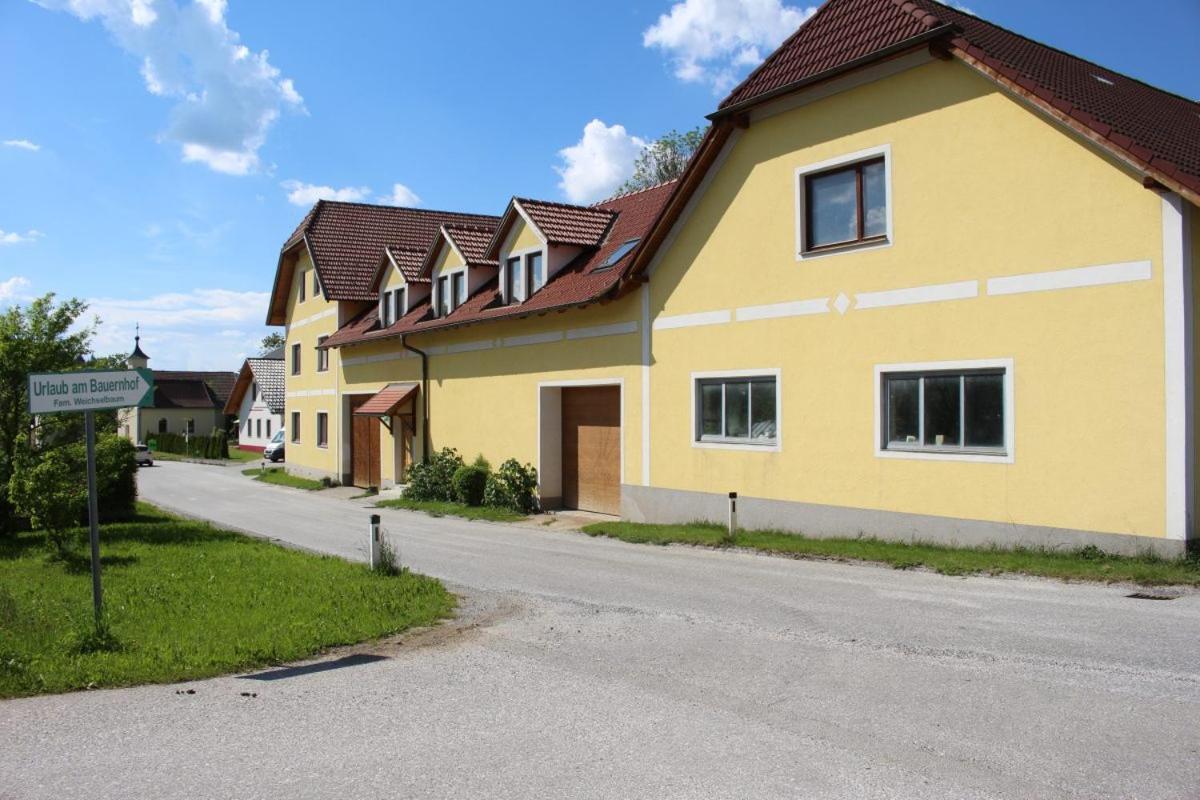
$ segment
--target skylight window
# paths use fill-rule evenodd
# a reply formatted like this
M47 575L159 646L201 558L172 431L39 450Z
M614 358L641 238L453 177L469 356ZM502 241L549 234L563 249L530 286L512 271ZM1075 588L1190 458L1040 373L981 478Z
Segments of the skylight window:
M599 268L604 269L610 268L614 266L638 244L640 240L639 238L634 238L623 243L616 249L609 256Z
M1102 83L1110 86L1115 85L1114 81L1100 75L1094 73L1093 77L1098 81Z

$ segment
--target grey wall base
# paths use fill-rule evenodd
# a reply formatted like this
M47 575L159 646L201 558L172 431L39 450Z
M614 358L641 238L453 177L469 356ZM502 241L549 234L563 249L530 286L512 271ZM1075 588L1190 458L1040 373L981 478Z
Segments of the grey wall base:
M1004 523L746 497L739 497L737 509L738 523L740 528L782 530L819 538L870 536L893 541L934 543L958 546L1040 547L1071 550L1092 544L1107 552L1124 555L1139 555L1150 551L1165 557L1176 557L1185 554L1185 542L1152 537ZM632 522L683 523L696 521L727 522L728 495L622 484L621 492L621 517Z

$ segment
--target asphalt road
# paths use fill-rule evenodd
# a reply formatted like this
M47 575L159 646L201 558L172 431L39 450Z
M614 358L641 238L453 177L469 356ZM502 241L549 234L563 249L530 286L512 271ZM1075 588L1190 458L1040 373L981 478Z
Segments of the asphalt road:
M1165 602L1128 599L1126 589L1007 578L950 578L927 573L672 547L639 546L532 527L513 527L389 511L383 521L408 566L443 579L464 597L462 618L445 629L331 665L338 668L194 681L195 695L175 694L179 686L153 686L0 702L0 798L593 798L1195 798L1200 796L1200 594ZM235 469L166 462L140 475L142 497L163 506L349 558L362 558L366 503L252 483Z

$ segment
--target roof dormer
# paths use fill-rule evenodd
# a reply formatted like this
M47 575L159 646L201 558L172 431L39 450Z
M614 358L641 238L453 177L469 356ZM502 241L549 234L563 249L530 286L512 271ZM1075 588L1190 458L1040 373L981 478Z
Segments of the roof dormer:
M486 255L486 249L495 230L488 226L460 225L442 225L422 260L421 275L429 280L432 288L432 304L435 316L446 317L497 275L498 263Z
M428 279L423 278L420 273L423 251L389 246L385 249L372 284L372 290L378 294L378 307L377 312L380 328L389 328L429 295L430 287Z
M498 262L502 301L507 304L522 303L532 296L585 250L593 250L603 242L616 215L605 209L514 197L506 209L485 254Z

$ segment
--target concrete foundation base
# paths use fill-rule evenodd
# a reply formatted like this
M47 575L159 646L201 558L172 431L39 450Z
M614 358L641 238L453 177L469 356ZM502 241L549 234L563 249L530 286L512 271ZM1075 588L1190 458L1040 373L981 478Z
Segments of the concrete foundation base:
M1106 552L1123 555L1138 555L1151 552L1164 557L1178 557L1185 553L1185 541L1152 537L974 520L746 497L740 497L737 506L739 528L781 530L818 538L869 536L892 541L932 543L959 546L1037 547L1068 550L1093 545ZM658 523L714 522L723 524L727 521L728 497L722 494L639 486L624 484L621 493L621 516L628 521Z

